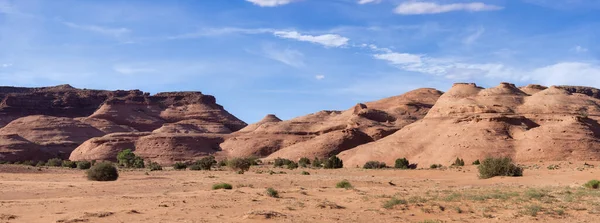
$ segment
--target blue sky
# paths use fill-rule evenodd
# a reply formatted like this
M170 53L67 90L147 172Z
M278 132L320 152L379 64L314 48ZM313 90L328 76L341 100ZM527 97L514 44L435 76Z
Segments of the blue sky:
M67 83L80 88L113 89L139 89L150 92L195 90L216 96L218 102L233 114L250 123L260 120L266 114L273 113L284 119L324 110L344 110L358 103L396 95L421 87L433 87L445 91L455 82L475 82L484 87L494 86L503 81L523 85L534 83L547 85L564 84L600 87L600 1L590 0L303 0L134 0L127 1L107 0L98 1L63 0L0 0L0 85L19 86L47 86Z

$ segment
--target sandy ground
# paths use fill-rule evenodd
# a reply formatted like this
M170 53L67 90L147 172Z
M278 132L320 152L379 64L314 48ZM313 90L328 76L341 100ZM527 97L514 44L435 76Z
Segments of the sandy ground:
M302 169L290 170L263 166L254 168L242 175L229 171L177 171L171 170L148 172L141 170L121 170L119 180L112 182L95 182L86 180L84 171L59 168L42 168L0 164L0 222L263 222L267 221L274 222L597 222L600 215L600 191L581 188L590 179L600 179L599 163L592 163L596 167L584 167L583 162L566 163L562 162L559 169L550 170L546 167L552 163L528 164L524 177L500 177L484 180L478 179L476 166L437 170L365 170L356 168L333 170ZM211 190L212 185L221 182L229 183L235 187L231 190ZM336 188L336 183L345 179L353 185L353 189ZM279 198L268 197L264 191L269 187L279 190ZM284 174L268 174L269 169ZM301 171L307 171L311 175L302 175ZM385 204L394 200L397 205Z

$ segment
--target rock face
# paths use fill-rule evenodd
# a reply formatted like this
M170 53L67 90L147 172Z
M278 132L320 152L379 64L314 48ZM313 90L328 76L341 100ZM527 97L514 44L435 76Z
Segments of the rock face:
M248 126L235 133L220 146L226 156L235 157L255 156L273 159L279 157L297 160L302 157L314 157L323 158L371 141L382 138L423 117L443 92L433 89L419 89L402 95L363 104L359 104L346 111L323 111L289 120L283 121L273 115L269 115L259 122Z
M112 91L77 89L67 85L51 87L35 88L0 87L0 159L22 160L45 160L49 157L69 158L73 150L78 147L82 148L72 155L72 159L111 159L116 151L134 146L136 139L153 131L162 134L171 134L173 138L179 138L178 134L184 134L202 141L209 136L187 135L193 133L230 133L244 128L246 124L229 113L221 106L217 104L215 97L197 92L170 92L151 95L138 90L124 91Z
M393 164L395 159L405 157L420 167L425 167L435 163L449 165L458 157L470 162L490 156L494 157L507 156L521 162L580 160L600 160L600 123L600 99L598 89L582 87L558 86L546 87L535 85L520 88L508 83L501 83L498 87L482 89L474 84L456 84L439 99L424 118L380 140L345 151L339 155L348 166L361 165L368 161L375 160Z

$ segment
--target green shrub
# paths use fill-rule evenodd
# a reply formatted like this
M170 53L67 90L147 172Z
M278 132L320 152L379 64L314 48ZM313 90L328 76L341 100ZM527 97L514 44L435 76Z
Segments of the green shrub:
M36 164L37 163L31 160L27 160L29 161L24 161L21 163L22 165L31 166L35 166Z
M523 169L515 165L510 158L487 158L478 166L479 174L479 178L484 179L491 178L497 176L522 176L523 172Z
M400 158L402 159L396 159L395 164L395 166L393 167L400 169L409 169L409 165L410 165L409 161L405 158Z
M113 181L117 180L119 175L118 172L117 168L111 163L107 162L103 162L97 164L93 166L88 170L87 171L87 177L89 180L98 181Z
M315 157L313 161L311 162L311 166L314 168L321 168L323 164L323 162L316 157Z
M87 161L81 161L77 162L77 168L82 169L90 169L92 165L91 162Z
M217 183L219 184L214 184L212 187L213 190L224 189L230 190L234 188L233 187L231 184L225 183Z
M189 166L188 169L194 171L198 171L202 170L202 167L200 165L196 164L193 164Z
M120 151L117 156L118 163L122 166L128 168L144 168L144 161L141 157L137 156L133 153L131 149L127 149Z
M0 165L5 164L9 163L7 162L9 161L1 160L0 161Z
M341 181L336 184L336 188L352 189L353 187L349 181L348 180L345 180Z
M460 159L458 157L452 165L453 166L464 166L465 164L463 159Z
M325 169L336 169L343 168L343 161L336 156L331 156L330 158L325 161L324 166Z
M310 159L306 158L308 157L303 157L301 158L300 158L298 162L299 166L303 167L304 168L308 167L311 164Z
M306 171L304 171L300 174L305 175L310 175L310 173Z
M294 162L288 159L280 158L276 158L274 161L274 167L283 167L285 165L290 165L288 164L292 163Z
M214 156L210 155L212 156L205 157L195 162L195 165L192 166L198 166L193 168L195 169L198 168L197 170L211 170L212 167L217 164L217 161L216 161ZM189 168L192 170L192 167Z
M291 170L296 169L298 168L298 164L297 163L292 161L291 163L287 164L287 168Z
M148 169L149 167L150 171L159 171L163 170L162 166L160 165L156 162L149 162L148 165Z
M223 160L218 161L217 165L218 167L222 167L227 166L228 161L227 159L223 159Z
M476 160L471 164L474 165L480 165L480 162L478 158L477 160Z
M46 164L48 166L58 167L62 166L62 162L63 162L61 159L57 158L52 158L54 159L49 159Z
M62 167L73 168L77 168L77 163L69 160L64 160L62 163Z
M251 166L251 160L243 158L234 158L229 160L228 159L227 166L230 168L235 171L240 171L244 172L249 170Z
M431 167L429 168L434 169L440 168L443 166L440 164L433 164L429 166Z
M408 202L406 200L400 199L394 197L387 201L383 204L383 208L387 209L391 209L398 205L403 204L407 204Z
M279 194L278 191L272 188L267 188L266 190L266 194L271 197L275 198L279 198Z
M596 180L590 180L592 181L588 181L585 185L584 183L584 187L591 189L599 189L600 187L600 181Z
M173 168L176 170L185 170L187 168L187 164L186 164L182 162L175 162L177 163L173 164Z
M382 162L376 161L368 161L368 162L364 164L363 168L366 169L379 169L386 168L386 164Z
M250 163L253 167L254 166L262 164L262 162L258 157L254 156L251 156L246 158Z
M45 166L47 164L43 161L38 161L36 164L37 167Z

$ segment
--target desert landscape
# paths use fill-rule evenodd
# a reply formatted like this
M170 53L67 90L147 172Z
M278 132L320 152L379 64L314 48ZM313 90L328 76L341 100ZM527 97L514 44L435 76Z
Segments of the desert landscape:
M360 103L344 111L322 111L288 120L282 120L270 114L259 122L248 125L217 104L215 97L197 92L170 92L151 95L140 91L110 91L79 89L67 85L39 88L2 87L0 154L0 222L287 222L366 222L375 219L380 222L593 222L600 213L600 191L596 182L600 161L599 128L600 90L591 87L527 85L521 88L507 82L486 90L474 84L458 83L446 92L425 88L371 102ZM118 179L97 179L88 175L107 162L118 167ZM493 165L489 158L509 158L507 166ZM485 168L496 171L488 176L481 170Z

